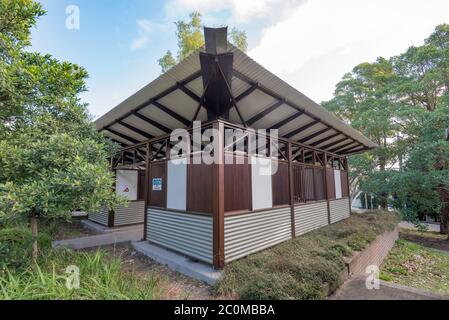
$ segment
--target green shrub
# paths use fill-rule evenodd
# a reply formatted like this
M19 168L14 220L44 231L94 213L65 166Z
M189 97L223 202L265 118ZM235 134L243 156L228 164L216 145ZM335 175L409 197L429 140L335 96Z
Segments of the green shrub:
M345 267L344 258L350 256L355 251L362 250L381 233L389 230L393 230L399 221L399 215L391 213L379 211L374 213L362 214L354 214L350 218L335 224L314 231L278 245L274 247L231 263L225 267L223 276L212 290L218 295L226 295L237 296L244 299L324 299L329 292L333 292L341 283L341 276Z
M32 237L30 229L25 227L16 227L12 228L7 228L0 230L0 270L7 268L16 269L23 269L29 266L32 247ZM41 233L38 238L39 247L44 250L50 246L51 240L47 234Z

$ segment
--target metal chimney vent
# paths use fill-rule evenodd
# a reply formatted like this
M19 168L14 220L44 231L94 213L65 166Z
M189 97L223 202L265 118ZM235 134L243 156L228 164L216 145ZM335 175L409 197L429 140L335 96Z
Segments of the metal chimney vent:
M227 52L227 27L219 28L212 28L204 27L204 32L206 52L210 54L222 54Z

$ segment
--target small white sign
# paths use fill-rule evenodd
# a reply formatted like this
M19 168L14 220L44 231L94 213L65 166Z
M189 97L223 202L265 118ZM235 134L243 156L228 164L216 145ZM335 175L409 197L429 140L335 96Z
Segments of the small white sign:
M152 190L155 191L162 191L162 178L153 178L152 181Z
M127 198L128 200L133 201L137 200L138 175L138 172L134 170L116 170L116 193L121 195Z

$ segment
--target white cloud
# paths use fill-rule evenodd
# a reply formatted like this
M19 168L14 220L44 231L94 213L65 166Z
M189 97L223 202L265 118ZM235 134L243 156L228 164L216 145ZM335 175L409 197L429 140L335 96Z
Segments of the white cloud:
M349 71L356 65L365 61L373 61L379 56L390 56L401 53L411 44L420 44L432 31L437 24L449 22L449 1L445 0L414 1L408 0L375 0L371 1L349 0L314 0L291 8L291 12L281 21L264 29L259 43L248 53L257 61L318 102L330 98L336 84L344 73Z
M149 42L151 33L164 27L163 25L156 23L153 22L149 20L142 19L137 21L138 28L137 32L138 34L137 38L133 39L133 40L130 46L130 49L134 51L135 50L141 49L145 47L148 43Z
M230 11L231 15L230 20L236 23L245 23L257 18L273 17L274 15L283 14L289 11L290 8L304 1L305 0L171 0L166 6L166 10L169 16L174 17L193 10L197 10L203 13L203 14L219 12L226 9Z

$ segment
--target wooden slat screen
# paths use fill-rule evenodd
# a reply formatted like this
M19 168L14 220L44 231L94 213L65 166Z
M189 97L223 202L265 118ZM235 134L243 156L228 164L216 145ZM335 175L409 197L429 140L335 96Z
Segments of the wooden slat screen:
M252 205L251 190L251 168L247 158L245 158L245 164L238 164L235 156L233 162L225 161L224 170L224 192L225 212L247 210L247 211L251 210ZM225 155L225 157L234 157L231 155ZM232 163L234 164L227 164Z
M293 182L294 188L293 192L294 196L294 202L297 203L304 202L303 191L303 166L299 165L293 165Z
M306 167L304 171L304 186L305 200L307 201L311 201L315 200L314 183L314 175L313 170L315 169L308 167Z
M274 206L281 205L285 205L289 204L289 180L288 167L288 163L277 161L277 171L272 175L273 204Z
M324 173L324 169L320 168L315 168L314 171L314 175L315 195L315 200L324 200L325 198L325 191L324 176L323 171Z
M200 164L195 164L191 163L188 165L187 188L187 210L191 212L212 213L213 209L213 166L202 163Z
M335 183L334 170L332 169L327 169L327 183L328 199L334 199L336 198Z

